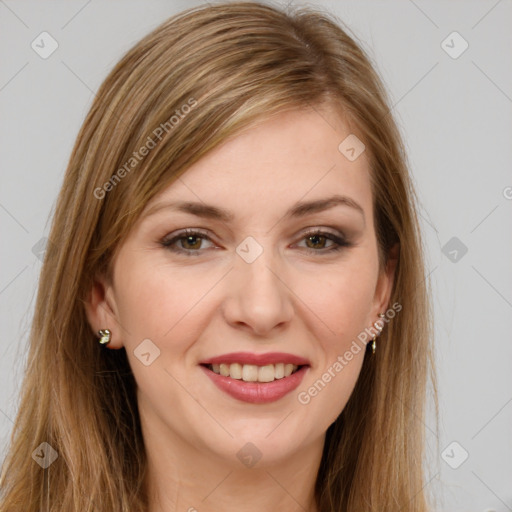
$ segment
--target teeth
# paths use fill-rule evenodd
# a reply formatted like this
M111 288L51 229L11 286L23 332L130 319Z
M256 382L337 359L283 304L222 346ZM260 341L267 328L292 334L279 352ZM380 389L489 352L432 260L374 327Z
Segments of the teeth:
M272 382L275 378L275 374L274 365L267 365L265 366L259 367L258 374L258 381L261 382Z
M246 381L247 382L254 382L258 381L258 367L255 365L243 365L242 370L242 380ZM237 377L232 377L235 378Z
M220 375L228 377L229 375L230 377L230 369L229 365L225 364L220 364L220 372L219 370Z
M287 377L293 372L294 365L290 364L285 364L284 367L284 376Z
M229 368L229 372L231 377L237 379L241 379L243 374L242 371L242 365L241 365L237 363L232 363Z
M210 365L210 369L214 372L223 376L248 382L271 382L277 379L281 379L289 376L297 370L299 366L288 363L280 363L261 366L247 364L245 365L238 363L226 364L223 363L219 364L214 364Z

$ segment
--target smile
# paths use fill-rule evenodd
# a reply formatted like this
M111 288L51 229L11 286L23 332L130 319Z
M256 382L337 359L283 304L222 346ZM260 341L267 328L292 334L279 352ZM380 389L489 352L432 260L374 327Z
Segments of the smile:
M298 387L310 367L310 362L306 359L292 354L278 353L255 354L251 353L231 353L201 361L199 365L210 380L220 391L240 401L255 404L274 402L281 399Z
M265 383L284 378L289 376L298 370L299 366L291 363L281 363L259 366L251 364L232 363L230 364L223 363L219 364L213 364L207 365L208 369L222 376L247 382L256 382Z

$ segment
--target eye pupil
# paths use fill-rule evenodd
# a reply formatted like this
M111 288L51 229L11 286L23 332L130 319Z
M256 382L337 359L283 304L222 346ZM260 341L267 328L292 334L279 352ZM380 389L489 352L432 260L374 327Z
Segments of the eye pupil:
M312 235L307 238L308 242L308 246L309 244L309 242L313 242L314 245L313 246L314 248L318 247L317 243L325 242L325 236L321 235Z
M187 247L190 248L197 249L200 244L201 241L199 237L192 235L188 235L190 236L184 237L185 243L186 244L191 246L193 247ZM196 242L194 243L193 241L195 240ZM192 243L191 241L192 239Z

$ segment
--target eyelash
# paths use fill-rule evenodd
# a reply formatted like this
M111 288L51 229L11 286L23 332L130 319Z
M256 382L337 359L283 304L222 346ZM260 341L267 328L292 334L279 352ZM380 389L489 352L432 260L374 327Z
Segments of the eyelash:
M316 229L304 234L301 240L303 240L315 236L322 236L336 244L328 248L319 249L305 248L307 252L311 253L330 254L352 246L353 244L345 239L332 233ZM205 233L192 229L186 229L170 239L165 238L160 242L162 246L173 252L187 256L199 256L202 250L190 250L175 248L171 247L174 243L191 236L207 240L212 241Z

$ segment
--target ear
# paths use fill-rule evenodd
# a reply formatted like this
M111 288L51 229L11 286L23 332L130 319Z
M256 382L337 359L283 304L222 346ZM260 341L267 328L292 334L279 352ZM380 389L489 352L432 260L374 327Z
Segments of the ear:
M111 341L105 347L112 349L119 349L123 347L122 336L122 330L117 320L117 315L113 287L105 278L99 277L94 280L91 290L85 302L85 309L87 318L94 333L99 339L98 332L101 329L108 329L112 332Z
M399 243L396 243L389 252L388 259L385 269L382 270L379 275L375 292L374 301L372 312L372 316L375 322L378 318L379 313L384 313L388 309L394 282L396 268L399 257Z

